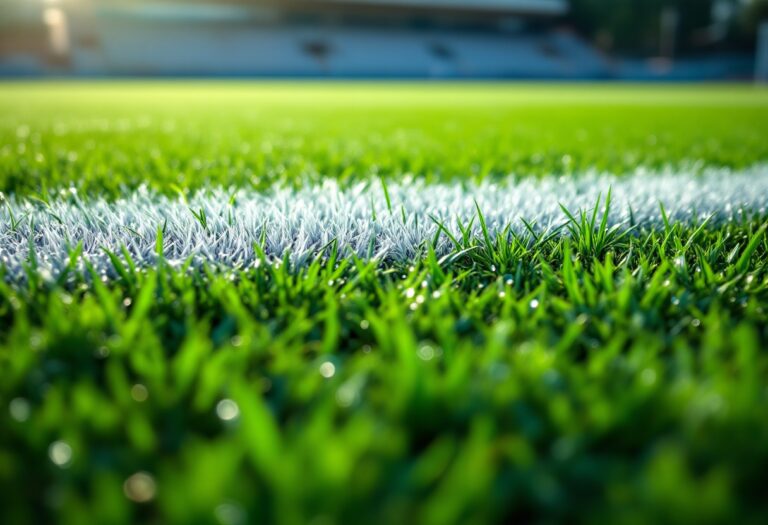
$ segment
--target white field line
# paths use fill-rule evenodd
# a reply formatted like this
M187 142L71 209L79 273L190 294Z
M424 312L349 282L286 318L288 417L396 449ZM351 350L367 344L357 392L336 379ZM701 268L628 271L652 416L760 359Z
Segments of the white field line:
M85 199L69 194L53 200L48 207L34 200L8 198L0 208L0 264L9 280L23 279L33 246L39 271L47 277L56 277L69 262L68 249L83 242L83 254L75 269L84 272L83 257L104 277L115 273L105 248L119 255L124 245L137 266L152 266L157 260L155 248L158 227L165 226L164 255L174 265L191 257L195 265L206 262L232 268L244 268L259 264L253 247L265 234L265 252L271 257L282 257L286 252L297 265L307 261L335 239L341 254L353 252L361 257L406 262L420 256L425 242L432 242L439 230L434 218L458 236L457 220L471 225L475 236L482 237L475 203L479 206L492 235L510 224L512 232L526 232L522 218L542 230L553 229L567 222L561 204L571 211L592 210L598 200L612 190L609 224L629 228L632 222L641 227L658 227L662 222L660 203L672 222L695 223L713 215L713 223L739 219L742 213L764 215L768 209L768 164L742 170L708 169L698 174L674 172L651 173L642 171L621 177L594 174L565 178L528 179L494 182L429 185L417 180L388 184L391 212L379 180L341 190L334 181L297 190L275 189L262 194L243 189L234 193L234 204L229 203L232 193L220 188L198 193L186 202L139 190L116 201ZM438 255L450 252L453 246L445 234L440 234L436 247ZM206 226L194 214L204 210Z

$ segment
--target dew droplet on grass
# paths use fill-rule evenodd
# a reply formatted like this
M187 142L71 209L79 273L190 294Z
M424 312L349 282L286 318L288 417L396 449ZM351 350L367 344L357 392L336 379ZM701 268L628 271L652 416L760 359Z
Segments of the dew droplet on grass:
M219 418L224 421L230 421L234 420L238 418L240 413L238 405L233 400L229 399L223 399L217 403L216 408L216 413Z
M156 483L152 475L144 471L140 471L132 475L126 479L123 485L123 490L125 495L128 499L137 503L146 503L153 500L156 494L157 488Z
M435 351L433 347L429 345L425 345L418 348L417 354L419 358L425 361L429 361L435 357Z
M131 397L137 402L142 403L148 399L149 395L148 389L142 384L134 384L131 389Z
M320 365L319 370L320 374L326 379L330 378L334 376L336 371L335 365L329 361L325 361Z
M19 397L11 400L9 404L9 410L11 417L15 420L19 422L24 422L28 420L30 416L31 410L29 402L24 398Z
M49 447L48 452L50 460L56 465L61 468L66 468L72 463L73 452L71 446L67 443L63 441L54 441Z

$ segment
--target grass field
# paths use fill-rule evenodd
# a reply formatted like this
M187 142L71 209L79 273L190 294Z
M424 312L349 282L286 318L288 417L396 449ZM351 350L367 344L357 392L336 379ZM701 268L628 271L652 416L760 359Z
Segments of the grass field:
M0 84L0 520L4 523L426 523L765 523L768 512L768 91L738 86L672 86L197 83L94 82Z

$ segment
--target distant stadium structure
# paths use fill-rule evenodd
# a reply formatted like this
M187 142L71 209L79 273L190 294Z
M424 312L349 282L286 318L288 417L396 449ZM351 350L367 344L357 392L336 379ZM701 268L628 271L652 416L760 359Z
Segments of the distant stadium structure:
M8 69L87 75L163 75L430 78L563 78L604 77L607 67L601 55L570 31L559 28L569 6L565 0L238 0L186 2L65 0L29 1L14 11L7 7L19 1L5 1L5 35L0 42L0 63Z
M572 28L583 17L581 0L0 0L0 75L272 77L506 79L742 80L759 76L763 70L755 65L755 56L747 51L719 52L711 39L725 35L727 25L736 19L732 10L729 18L696 18L691 11L662 10L657 32L647 17L638 49L653 41L644 53L637 52L619 56L601 44L602 40L579 25L582 34ZM696 29L685 34L700 44L701 52L673 53L683 22ZM602 0L604 9L619 9L611 0ZM736 0L722 0L730 5Z

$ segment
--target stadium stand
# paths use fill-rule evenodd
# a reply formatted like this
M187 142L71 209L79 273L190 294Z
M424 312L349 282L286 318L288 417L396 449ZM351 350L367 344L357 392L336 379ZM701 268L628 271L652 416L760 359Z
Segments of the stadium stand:
M596 77L605 75L605 64L599 54L573 34L558 28L560 17L568 11L565 0L477 0L470 2L447 0L302 0L245 2L234 0L216 3L105 2L60 0L55 7L66 19L67 55L54 62L48 54L37 53L42 67L77 74L160 75L249 75L421 78L551 78Z
M0 5L0 75L149 76L259 76L369 78L588 79L677 80L747 78L754 70L750 56L708 56L662 64L643 58L608 58L567 27L568 0L198 0L186 3L175 0L4 0Z

